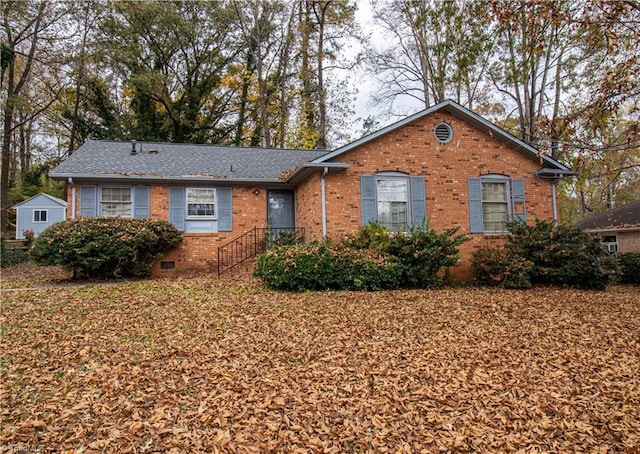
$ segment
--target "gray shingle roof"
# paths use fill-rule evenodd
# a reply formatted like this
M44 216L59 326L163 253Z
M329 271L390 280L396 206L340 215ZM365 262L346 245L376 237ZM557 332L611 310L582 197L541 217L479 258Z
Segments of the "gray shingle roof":
M640 200L612 209L606 211L589 217L579 222L578 225L585 230L612 230L619 229L636 228L640 227Z
M132 142L89 140L50 173L51 177L59 179L74 178L105 179L130 179L191 181L198 180L214 180L260 182L281 182L299 166L323 155L327 151L230 147L205 145L145 142L136 142L136 155L131 154Z

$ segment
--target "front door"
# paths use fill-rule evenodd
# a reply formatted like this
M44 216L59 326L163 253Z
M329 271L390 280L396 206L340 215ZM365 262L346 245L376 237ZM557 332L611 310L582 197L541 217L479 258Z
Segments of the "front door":
M291 190L268 190L268 217L269 225L275 233L295 228L295 219L294 192Z

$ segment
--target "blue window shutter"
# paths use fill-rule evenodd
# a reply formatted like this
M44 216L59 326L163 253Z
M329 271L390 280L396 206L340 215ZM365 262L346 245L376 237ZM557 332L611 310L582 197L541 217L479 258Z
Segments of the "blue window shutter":
M185 231L185 207L186 203L185 196L185 187L170 187L169 192L169 222L175 226L180 231Z
M421 225L426 226L427 222L426 217L426 206L425 183L425 178L422 176L411 177L411 199L412 221L413 228Z
M217 188L217 205L218 231L233 231L232 214L232 188Z
M145 186L135 186L132 188L133 194L134 203L133 218L150 218L150 194L149 187Z
M482 186L480 178L468 178L468 200L469 206L470 228L470 233L482 233L484 230L482 207Z
M376 193L375 186L375 177L368 175L362 175L360 187L361 197L362 225L364 226L373 221L377 221Z
M513 220L516 221L521 221L526 222L526 205L525 200L524 179L515 179L511 181L511 192L512 200Z
M97 216L97 186L91 185L80 185L80 208L79 213L80 217L93 217Z

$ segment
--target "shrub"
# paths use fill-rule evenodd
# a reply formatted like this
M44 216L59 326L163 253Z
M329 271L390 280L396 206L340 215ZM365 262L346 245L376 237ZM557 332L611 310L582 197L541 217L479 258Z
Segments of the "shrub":
M385 252L395 256L399 262L402 272L401 287L422 288L436 287L442 285L442 279L439 275L440 269L456 265L459 257L458 246L469 239L464 235L455 235L459 228L449 229L440 234L427 227L416 227L405 233L400 233L392 236Z
M458 256L457 246L467 239L462 235L454 236L458 229L453 229L440 234L425 228L414 229L408 232L391 235L379 224L370 224L355 234L346 237L336 244L332 242L300 244L292 246L271 248L259 258L254 275L263 279L271 288L296 291L330 289L375 290L403 287L433 287L443 284L439 272L443 267L456 265Z
M472 259L472 270L478 284L485 285L498 285L508 288L521 289L532 288L530 277L534 264L525 258L513 255L507 249L502 247L496 248L485 248L477 249L473 254Z
M535 225L530 226L520 222L511 224L510 229L512 233L506 247L514 257L522 257L532 261L534 265L531 274L531 280L533 284L547 284L565 286L584 289L593 289L600 290L604 289L609 279L610 261L599 240L576 226L562 225L557 225L544 221L537 220Z
M278 246L271 248L259 257L256 265L255 276L263 279L269 287L280 290L300 291L333 289L338 290L377 290L397 287L399 274L396 264L385 257L370 251L355 251L327 242L321 243L313 242L288 246Z
M372 222L362 227L354 234L345 236L342 240L342 242L346 247L354 249L374 249L380 251L386 251L390 242L390 235L386 228L376 222Z
M537 221L532 227L521 222L509 224L511 234L503 250L492 252L482 249L474 254L473 263L476 279L480 283L497 285L501 284L514 288L526 288L533 284L557 285L585 289L604 289L614 268L614 264L597 239L577 227L562 225L557 226L545 221Z
M637 285L640 284L640 253L619 253L616 258L619 269L619 282L625 284L633 284Z
M180 232L172 225L167 222L144 219L118 218L108 218L81 218L57 223L46 229L34 242L30 255L35 262L42 265L64 265L72 271L84 273L89 277L142 277L149 276L152 262L181 242L182 238Z

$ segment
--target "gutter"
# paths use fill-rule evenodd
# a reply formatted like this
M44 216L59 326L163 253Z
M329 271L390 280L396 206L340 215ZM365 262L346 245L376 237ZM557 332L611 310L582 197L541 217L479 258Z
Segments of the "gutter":
M169 177L158 175L130 175L108 174L57 174L53 173L48 175L55 180L68 180L73 179L80 180L84 182L96 182L111 181L115 182L124 181L143 181L149 183L167 184L176 183L182 184L186 182L210 183L223 184L237 184L254 185L258 184L271 185L287 185L288 181L275 178L268 179L262 178L215 178L203 176L175 176Z

